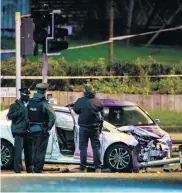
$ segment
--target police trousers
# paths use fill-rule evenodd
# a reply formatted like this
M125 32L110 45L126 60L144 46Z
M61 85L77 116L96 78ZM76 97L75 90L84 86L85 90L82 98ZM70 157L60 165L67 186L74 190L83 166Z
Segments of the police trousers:
M32 138L32 156L33 168L33 172L36 173L41 173L43 170L45 159L47 147L49 138L49 134L46 134L42 132L36 132L31 134Z
M28 134L14 134L15 141L14 144L14 172L17 173L21 173L22 167L22 151L24 148L25 164L27 173L32 173L32 163L31 146L31 142Z
M90 138L92 149L93 149L93 153L94 165L96 169L99 168L101 168L100 153L100 147L99 134L100 136L99 128L93 128L80 127L79 132L79 141L80 159L80 169L83 170L86 168L87 160L87 154L88 142Z

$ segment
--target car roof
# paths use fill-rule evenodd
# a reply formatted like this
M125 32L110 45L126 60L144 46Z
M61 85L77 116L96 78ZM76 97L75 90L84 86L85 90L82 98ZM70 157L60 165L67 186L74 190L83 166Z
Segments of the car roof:
M55 111L59 111L70 112L68 107L57 106L53 106L53 108Z
M137 105L133 103L128 101L120 101L113 99L101 99L101 101L104 107L105 106L134 106Z
M111 107L114 106L112 107L117 106L136 106L136 104L129 101L120 101L115 99L111 99L110 98L106 99L100 99L102 104L103 104L103 106L107 107ZM75 105L73 104L77 101L75 101L65 106L68 107L70 105Z

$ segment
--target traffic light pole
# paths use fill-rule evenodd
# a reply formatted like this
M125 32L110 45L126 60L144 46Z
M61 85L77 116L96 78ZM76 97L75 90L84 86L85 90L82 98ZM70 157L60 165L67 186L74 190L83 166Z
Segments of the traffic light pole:
M46 40L46 53L43 53L43 66L42 71L43 81L41 82L46 83L47 83L48 79L47 75L48 73L48 56L49 54L47 52L48 44L48 40L50 39L54 39L54 13L60 13L60 10L56 11L58 10L53 10L52 17L52 35L51 37L47 37ZM55 53L57 54L51 54L54 55L60 55L60 53Z
M19 90L21 87L21 19L20 12L16 12L15 15L16 32L16 97L17 99L20 98L20 94Z
M48 57L45 52L44 54L43 52L43 66L42 71L43 81L41 82L46 83L47 83L48 77L47 79L48 65Z
M68 30L60 27L62 26L59 26L63 24L67 21L66 20L61 14L61 10L54 10L50 11L48 7L44 5L42 6L33 7L31 15L32 15L33 21L35 27L33 35L33 38L36 44L39 44L43 46L43 62L42 75L43 79L42 82L47 84L48 80L48 56L59 55L61 54L61 50L64 50L68 48L68 42L64 41L64 37L69 35L68 34Z

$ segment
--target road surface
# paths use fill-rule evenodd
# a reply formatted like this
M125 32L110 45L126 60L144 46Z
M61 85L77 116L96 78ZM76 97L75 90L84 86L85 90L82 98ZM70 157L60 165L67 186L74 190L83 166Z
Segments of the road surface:
M182 172L178 172L176 173L157 173L153 174L149 173L96 173L84 173L46 174L1 174L1 191L4 192L58 192L171 192L182 192Z

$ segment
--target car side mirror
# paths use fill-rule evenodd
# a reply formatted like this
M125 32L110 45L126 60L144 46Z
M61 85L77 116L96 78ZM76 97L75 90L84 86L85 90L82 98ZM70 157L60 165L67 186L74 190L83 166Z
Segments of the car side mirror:
M155 119L155 124L158 124L156 125L160 124L160 119Z

